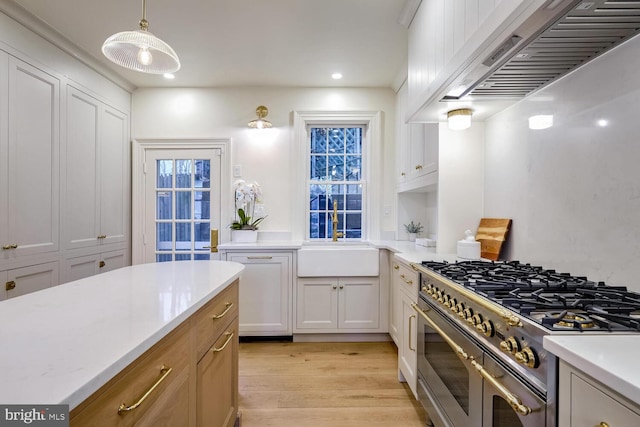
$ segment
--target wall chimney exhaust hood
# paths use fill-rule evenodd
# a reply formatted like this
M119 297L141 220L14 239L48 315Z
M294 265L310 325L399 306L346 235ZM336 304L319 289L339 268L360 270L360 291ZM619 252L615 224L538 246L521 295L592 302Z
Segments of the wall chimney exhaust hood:
M563 0L550 0L529 18L493 51L480 55L481 60L462 71L443 93L442 102L471 100L475 101L492 100L519 100L536 91L638 33L640 29L640 1L622 1L597 0L589 1Z

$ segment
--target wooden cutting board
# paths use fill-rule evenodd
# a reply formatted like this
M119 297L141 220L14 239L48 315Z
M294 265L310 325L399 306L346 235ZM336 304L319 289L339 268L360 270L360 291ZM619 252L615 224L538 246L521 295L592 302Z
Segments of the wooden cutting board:
M481 257L492 260L498 260L503 244L506 240L508 232L510 228L512 220L511 219L489 218L482 218L479 225L475 238L481 243Z

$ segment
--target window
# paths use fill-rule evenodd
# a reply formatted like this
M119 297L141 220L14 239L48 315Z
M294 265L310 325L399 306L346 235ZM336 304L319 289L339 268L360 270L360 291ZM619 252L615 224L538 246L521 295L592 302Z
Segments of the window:
M328 239L332 237L334 203L337 209L337 231L342 233L345 239L361 239L363 219L363 185L364 181L363 164L363 127L350 127L310 126L309 131L309 161L308 192L309 197L308 212L309 223L308 238L313 239Z

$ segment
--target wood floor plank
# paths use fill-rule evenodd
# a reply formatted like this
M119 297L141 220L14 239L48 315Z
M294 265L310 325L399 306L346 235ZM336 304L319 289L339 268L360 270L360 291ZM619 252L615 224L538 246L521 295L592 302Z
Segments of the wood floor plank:
M294 426L299 427L331 427L384 426L403 427L424 426L426 421L424 411L407 386L397 381L397 351L393 344L387 343L242 343L240 347L240 359L239 388L240 396L239 409L242 414L244 427Z

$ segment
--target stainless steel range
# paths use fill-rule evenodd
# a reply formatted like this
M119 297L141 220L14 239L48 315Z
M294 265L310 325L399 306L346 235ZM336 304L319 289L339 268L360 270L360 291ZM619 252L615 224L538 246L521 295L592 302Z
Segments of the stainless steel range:
M629 292L623 287L616 287L518 262L496 262L466 261L455 263L424 262L416 267L421 271L420 298L414 308L419 315L418 362L418 381L419 397L436 426L492 427L541 426L556 427L557 375L557 358L543 349L543 336L551 334L640 333L640 294Z

